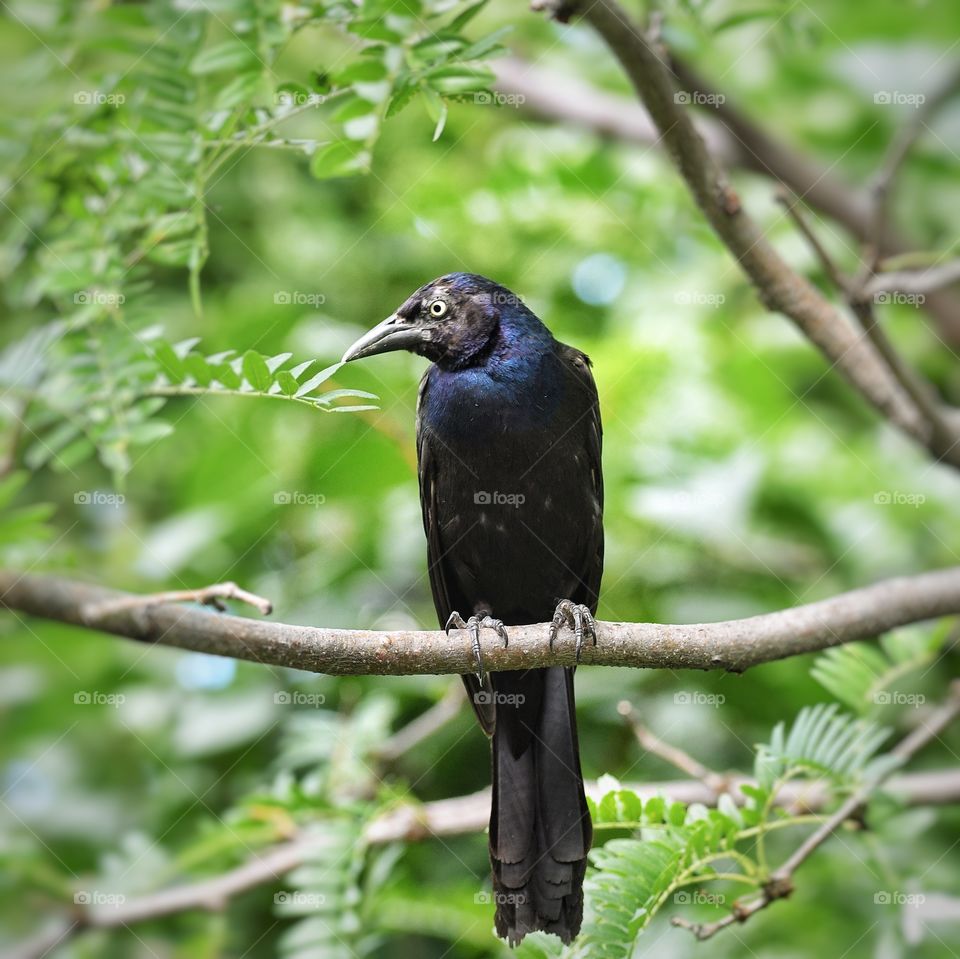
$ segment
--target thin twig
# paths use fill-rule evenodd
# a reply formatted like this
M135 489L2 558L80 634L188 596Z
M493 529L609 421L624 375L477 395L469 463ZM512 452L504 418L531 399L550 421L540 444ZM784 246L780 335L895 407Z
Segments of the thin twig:
M464 692L460 684L449 686L441 699L391 736L376 750L376 757L385 762L395 761L444 726L459 714L465 701Z
M236 600L252 606L264 615L269 615L273 608L271 601L243 589L233 582L229 581L196 589L169 591L152 594L122 597L91 604L82 611L81 615L91 623L130 610L165 604L190 602L212 606L222 612L226 609L222 601L228 599Z
M890 217L889 210L891 193L896 179L904 163L918 140L928 128L928 124L941 107L960 90L960 70L953 72L939 89L926 96L923 102L914 111L909 121L901 126L890 144L870 187L874 208L869 255L866 259L871 273L875 272L882 253L882 243L879 239L887 233Z
M873 304L875 294L870 294L862 281L847 277L826 250L803 214L798 202L782 189L777 198L808 243L837 290L843 295L868 338L929 425L930 431L929 447L940 456L946 456L960 443L960 439L947 421L946 416L931 388L914 371L895 347L878 321Z
M960 258L918 270L906 270L875 274L863 285L863 292L872 296L882 293L927 294L960 281Z
M621 701L618 705L618 713L625 718L632 730L641 748L660 757L682 772L702 782L718 795L728 791L729 785L727 778L721 774L707 767L683 750L664 741L643 725L634 706L629 701Z

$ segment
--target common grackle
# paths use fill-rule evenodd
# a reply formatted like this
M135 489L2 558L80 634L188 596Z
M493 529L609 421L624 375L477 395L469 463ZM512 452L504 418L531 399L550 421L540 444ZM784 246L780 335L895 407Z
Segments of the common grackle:
M556 667L484 674L479 638L481 628L492 628L506 644L509 626L551 620L550 644L565 623L575 632L578 657L585 637L595 640L594 621L603 562L601 428L598 397L586 355L556 340L542 322L509 290L479 275L451 273L424 286L346 352L344 362L396 350L410 350L433 361L422 380L418 401L417 434L420 492L432 594L441 625L469 629L479 672L463 678L479 721L492 740L493 799L489 834L497 933L515 946L529 931L544 930L569 943L580 929L583 907L582 887L592 830L584 793L577 738L572 668Z

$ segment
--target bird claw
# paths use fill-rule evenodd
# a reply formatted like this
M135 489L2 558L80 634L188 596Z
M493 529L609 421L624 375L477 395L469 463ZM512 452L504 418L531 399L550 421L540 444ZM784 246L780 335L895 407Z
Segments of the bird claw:
M585 634L589 634L592 638L592 645L597 646L596 622L589 608L582 604L576 604L569 600L565 599L558 603L550 628L549 643L551 650L561 626L565 624L574 632L576 644L576 661L580 663Z
M479 616L475 615L470 616L465 622L459 612L455 611L450 614L444 630L449 635L451 628L470 630L471 636L472 651L477 665L477 674L479 681L483 684L484 676L483 660L480 643L480 628L492 628L502 640L505 648L509 645L509 638L503 622L488 615Z

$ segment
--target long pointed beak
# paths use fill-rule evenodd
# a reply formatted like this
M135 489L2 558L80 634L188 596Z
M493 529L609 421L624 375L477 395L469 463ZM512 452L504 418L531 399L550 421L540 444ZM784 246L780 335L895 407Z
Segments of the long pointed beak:
M396 314L393 314L371 329L348 348L342 359L343 363L383 353L401 350L411 350L424 341L423 330L414 322L403 319Z

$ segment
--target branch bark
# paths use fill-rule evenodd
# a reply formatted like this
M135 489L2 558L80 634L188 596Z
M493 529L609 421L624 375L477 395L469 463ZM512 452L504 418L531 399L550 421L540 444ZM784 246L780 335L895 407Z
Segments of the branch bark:
M68 579L0 571L0 607L141 641L320 673L396 675L473 673L475 667L467 632L355 630L268 623L172 604L117 602L134 596ZM583 649L582 664L655 668L742 671L756 665L875 636L905 624L960 613L960 566L917 575L895 578L806 605L734 621L686 625L597 622L598 644ZM549 623L509 627L510 645L504 648L496 634L482 635L487 670L511 670L576 663L572 639L565 631L551 651L548 641Z

